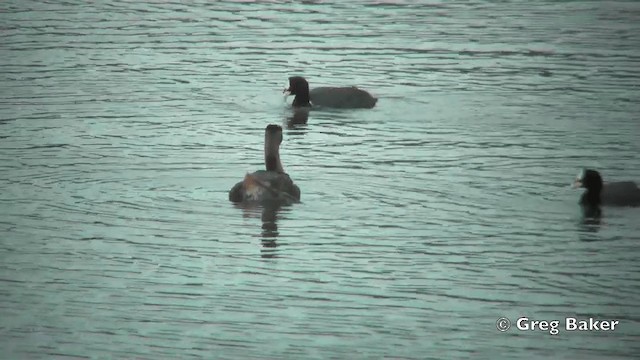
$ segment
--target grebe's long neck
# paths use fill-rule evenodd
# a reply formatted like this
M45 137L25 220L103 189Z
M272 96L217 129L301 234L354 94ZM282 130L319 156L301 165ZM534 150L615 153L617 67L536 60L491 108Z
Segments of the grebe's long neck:
M281 173L285 173L280 159L279 152L279 146L282 139L282 131L271 131L267 130L265 137L264 153L266 170L269 171L275 171Z

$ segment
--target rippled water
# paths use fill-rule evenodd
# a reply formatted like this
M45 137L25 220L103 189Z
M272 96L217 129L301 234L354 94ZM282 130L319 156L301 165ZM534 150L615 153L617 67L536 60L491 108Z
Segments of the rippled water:
M422 1L192 1L8 1L0 3L0 145L0 348L5 358L292 359L429 358L635 358L640 351L639 208L605 209L600 221L583 219L569 184L581 166L595 167L611 180L639 180L640 3L632 1L488 1L452 2ZM302 203L279 209L240 209L227 202L227 191L249 171L261 169L264 126L270 123L287 125L282 151L284 167L302 190ZM291 74L306 76L312 85L358 85L381 98L373 110L312 110L305 125L295 124L280 92ZM614 332L497 332L496 321L500 316L548 320L572 317L620 320Z

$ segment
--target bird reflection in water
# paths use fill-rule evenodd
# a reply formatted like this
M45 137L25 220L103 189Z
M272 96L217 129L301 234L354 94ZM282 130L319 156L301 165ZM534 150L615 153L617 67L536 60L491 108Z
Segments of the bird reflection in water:
M582 224L590 228L592 228L597 232L601 223L602 215L602 209L598 206L582 206Z
M264 258L268 258L277 257L275 250L277 246L277 238L279 234L277 224L277 219L281 206L277 204L268 204L263 207L261 215L262 227L262 237L261 241L263 248L261 256Z
M279 234L277 222L278 220L278 215L283 208L283 204L279 203L264 203L260 204L252 203L247 203L243 204L238 204L235 206L242 209L244 218L257 218L259 212L262 224L260 236L262 248L261 253L261 257L266 258L277 258L276 248L279 246L277 242Z
M294 108L289 115L285 117L286 126L288 130L299 128L307 124L309 116L309 108Z
M602 240L600 236L596 234L600 231L602 220L602 211L600 206L581 206L581 210L582 212L579 224L578 225L578 235L581 241L589 242Z

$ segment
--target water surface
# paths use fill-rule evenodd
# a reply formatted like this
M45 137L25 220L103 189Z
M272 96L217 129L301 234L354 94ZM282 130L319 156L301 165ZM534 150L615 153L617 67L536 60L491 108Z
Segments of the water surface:
M500 358L633 359L640 351L639 209L605 208L601 220L583 219L570 183L581 166L599 168L607 180L639 180L640 3L632 1L486 1L452 2L422 1L214 1L97 1L9 1L0 4L0 281L0 348L6 358L280 359L459 358ZM227 202L227 191L248 172L262 168L263 130L268 123L284 125L283 165L302 190L302 203L277 209L239 208ZM373 110L311 110L306 124L296 124L280 92L291 75L304 75L313 86L358 85L381 99ZM615 332L497 332L495 321L500 317L552 320L569 316L620 320Z

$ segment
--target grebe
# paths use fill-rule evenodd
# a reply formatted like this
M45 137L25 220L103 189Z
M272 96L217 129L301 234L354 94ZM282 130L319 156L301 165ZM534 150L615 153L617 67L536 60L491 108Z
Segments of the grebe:
M236 184L229 192L229 200L233 202L269 202L290 203L299 202L300 196L300 191L298 186L294 184L289 175L285 173L279 155L279 147L283 138L281 126L271 124L266 127L265 134L264 154L266 170L259 170L250 174L246 174L244 180Z

